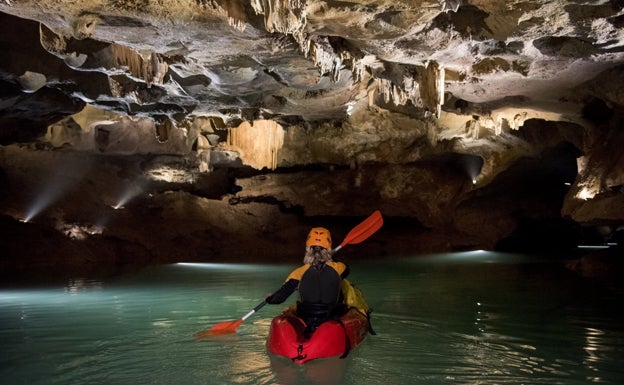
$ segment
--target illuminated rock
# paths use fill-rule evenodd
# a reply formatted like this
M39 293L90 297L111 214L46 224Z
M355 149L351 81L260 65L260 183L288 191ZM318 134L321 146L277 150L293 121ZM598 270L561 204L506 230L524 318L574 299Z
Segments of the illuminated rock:
M335 218L340 224L378 208L396 223L391 235L404 242L376 243L377 252L493 247L536 220L548 221L555 217L591 227L598 225L616 227L624 223L622 135L624 100L624 18L619 2L515 1L388 1L349 2L288 0L214 1L102 1L86 0L63 2L44 0L1 2L0 119L2 214L17 218L41 195L48 197L48 206L40 212L39 219L62 216L65 223L89 227L89 216L111 215L107 230L120 240L135 242L163 261L177 253L173 244L193 245L195 257L226 255L225 238L251 253L269 255L269 251L252 250L253 240L259 238L287 247L277 228L288 225L293 236L316 217ZM43 193L47 175L59 175L69 180L61 193ZM63 157L91 167L73 177ZM146 219L155 222L148 237L139 233ZM158 238L158 247L148 247L151 238Z

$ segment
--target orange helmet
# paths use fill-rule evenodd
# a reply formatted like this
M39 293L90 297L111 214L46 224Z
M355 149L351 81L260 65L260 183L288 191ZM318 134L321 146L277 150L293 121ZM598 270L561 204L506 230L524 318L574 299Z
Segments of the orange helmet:
M326 229L321 227L316 227L311 229L306 240L306 247L315 246L319 246L323 247L327 249L331 249L331 236L330 231Z

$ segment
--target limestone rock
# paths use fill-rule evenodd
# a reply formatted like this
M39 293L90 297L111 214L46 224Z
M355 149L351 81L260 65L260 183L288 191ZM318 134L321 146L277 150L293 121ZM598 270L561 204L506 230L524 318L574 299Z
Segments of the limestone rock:
M624 5L618 1L484 1L371 0L366 2L241 0L103 1L20 0L0 3L0 89L0 174L2 215L65 230L70 223L84 229L107 217L103 238L140 248L145 260L176 259L182 246L189 258L205 259L280 254L297 243L308 224L335 225L339 234L378 207L388 217L387 226L370 245L367 252L409 252L494 247L513 238L535 223L574 223L584 227L608 226L613 233L624 221L622 135L624 103Z

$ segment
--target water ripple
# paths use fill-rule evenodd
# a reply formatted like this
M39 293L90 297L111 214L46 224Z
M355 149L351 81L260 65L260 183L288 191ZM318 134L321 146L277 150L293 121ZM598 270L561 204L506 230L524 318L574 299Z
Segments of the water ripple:
M319 360L302 366L267 353L265 342L271 320L284 306L267 306L241 325L237 333L201 341L191 338L194 333L224 321L234 320L246 313L289 272L289 268L242 266L167 266L105 282L76 279L60 286L0 291L0 377L3 383L14 385L140 384L341 385L381 384L486 384L577 385L593 383L609 385L623 384L624 330L622 318L614 312L623 298L599 291L588 302L579 293L587 292L582 282L557 281L555 272L539 270L541 266L452 263L423 263L353 268L354 279L362 280L360 286L373 305L372 322L377 335L370 335L344 359ZM594 304L597 297L603 304Z

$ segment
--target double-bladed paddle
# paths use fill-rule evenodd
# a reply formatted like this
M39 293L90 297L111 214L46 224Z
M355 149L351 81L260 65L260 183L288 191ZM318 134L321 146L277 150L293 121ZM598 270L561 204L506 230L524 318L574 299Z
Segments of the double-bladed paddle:
M380 211L376 210L367 218L351 230L340 245L335 248L332 252L336 252L345 246L351 244L357 244L365 240L382 227L383 223L383 218ZM198 339L227 334L235 333L240 325L248 318L267 304L266 300L264 300L242 317L237 320L221 322L208 329L195 333L193 336Z
M361 243L377 231L383 224L383 218L380 211L377 210L371 214L371 215L358 225L351 230L347 235L341 244L334 249L333 252L336 252L345 246L351 244L356 244Z

